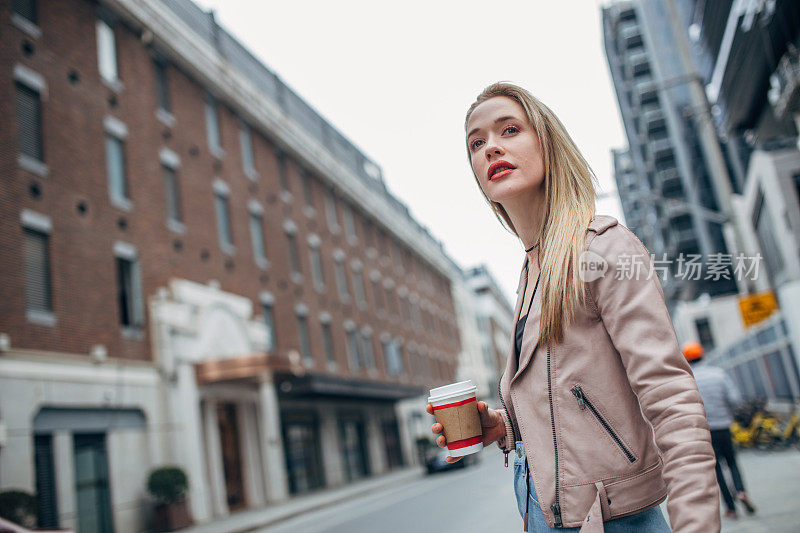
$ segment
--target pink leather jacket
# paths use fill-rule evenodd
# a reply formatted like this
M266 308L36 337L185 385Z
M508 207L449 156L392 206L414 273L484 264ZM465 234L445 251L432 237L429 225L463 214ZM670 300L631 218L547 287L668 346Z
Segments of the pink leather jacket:
M587 249L609 265L604 275L587 283L587 304L576 311L574 321L566 328L563 342L551 348L538 344L542 291L536 292L524 334L518 369L512 346L500 387L507 411L500 411L506 424L506 436L498 442L503 451L514 452L514 440L522 440L542 511L550 527L579 527L600 512L604 521L632 514L659 504L669 495L667 507L674 532L712 532L720 530L719 499L715 475L715 458L701 400L692 373L681 353L656 272L648 278L649 252L634 234L611 216L595 215L587 229ZM618 265L631 264L631 256L637 256L643 270L638 277L618 279ZM526 272L523 267L514 322L519 318ZM595 519L587 529L602 530L602 523Z

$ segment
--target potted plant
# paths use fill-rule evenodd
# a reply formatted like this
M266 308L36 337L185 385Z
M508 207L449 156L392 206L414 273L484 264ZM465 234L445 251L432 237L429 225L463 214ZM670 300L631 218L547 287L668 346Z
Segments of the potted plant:
M34 496L26 492L18 490L8 490L0 492L0 517L27 528L32 528L36 527L38 520L38 501Z
M187 502L185 497L188 486L187 476L181 468L173 466L165 466L153 470L149 475L147 485L148 491L157 501L154 512L154 529L159 532L167 532L191 526L193 522L189 513Z

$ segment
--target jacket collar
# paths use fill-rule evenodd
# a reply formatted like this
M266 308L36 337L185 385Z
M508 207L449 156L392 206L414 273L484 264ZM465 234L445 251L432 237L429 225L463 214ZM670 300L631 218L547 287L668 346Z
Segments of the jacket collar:
M505 375L512 376L510 382L514 381L529 364L539 344L540 324L542 305L542 299L543 285L541 281L532 302L524 331L520 355L519 366L517 363L514 351L516 326L521 314L528 271L527 269L528 259L526 253L517 290L517 300L512 327L511 347L507 362ZM593 232L601 234L618 223L617 219L608 215L594 215L587 226L587 232ZM535 284L535 279L528 281Z

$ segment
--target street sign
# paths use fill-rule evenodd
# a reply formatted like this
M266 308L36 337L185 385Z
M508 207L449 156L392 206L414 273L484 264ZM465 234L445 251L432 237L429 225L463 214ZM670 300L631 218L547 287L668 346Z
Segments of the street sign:
M774 293L770 291L762 293L754 294L739 298L739 305L745 327L748 328L761 322L771 316L778 308Z

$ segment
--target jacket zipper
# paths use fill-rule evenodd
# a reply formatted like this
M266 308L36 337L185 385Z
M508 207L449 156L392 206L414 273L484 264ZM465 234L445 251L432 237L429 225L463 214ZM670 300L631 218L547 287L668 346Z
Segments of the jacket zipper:
M548 391L550 413L555 459L555 500L551 507L554 517L554 524L556 528L562 528L562 520L559 493L559 458L554 413L553 395L552 388L551 363L551 355L550 348L548 345L547 354L547 369Z
M510 414L504 402L501 389L501 384L502 376L498 383L498 394L502 407L505 412L512 427L512 432L516 440L517 432L515 428ZM504 450L504 466L508 468L508 456L510 452Z
M610 425L586 396L579 385L576 385L570 390L576 398L580 409L583 410L588 407L607 432L626 456L631 463L635 462L636 458L630 450L625 445L611 427Z

